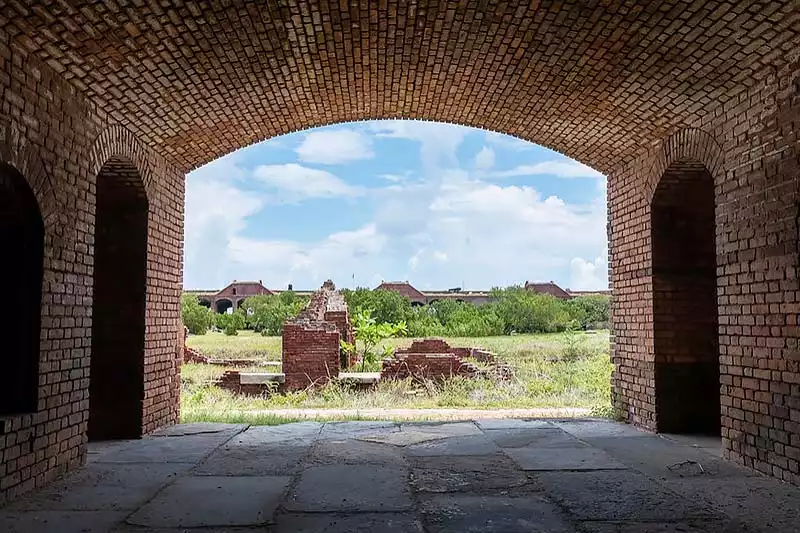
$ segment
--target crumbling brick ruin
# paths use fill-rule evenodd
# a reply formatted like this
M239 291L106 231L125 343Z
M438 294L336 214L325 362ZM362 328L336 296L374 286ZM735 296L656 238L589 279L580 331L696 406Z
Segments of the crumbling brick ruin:
M312 385L322 384L338 376L342 363L340 341L353 342L353 335L344 298L336 289L332 281L328 280L312 296L306 307L296 318L288 320L284 326L283 334L282 359L286 390L302 389Z
M395 355L384 361L380 379L402 379L410 377L417 379L428 379L439 380L455 376L477 377L489 374L473 363L464 359L472 358L481 363L491 365L492 369L491 373L502 378L510 377L510 367L498 361L493 353L479 348L452 347L442 339L426 339L413 342L409 348L396 350Z

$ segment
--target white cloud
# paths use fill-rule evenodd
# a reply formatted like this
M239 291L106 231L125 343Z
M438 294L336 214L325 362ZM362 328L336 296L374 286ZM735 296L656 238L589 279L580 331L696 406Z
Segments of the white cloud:
M321 197L356 196L364 192L359 188L350 186L332 173L322 170L305 167L295 163L278 165L261 165L255 169L254 176L269 187L282 192L288 193L290 199Z
M456 155L457 149L469 131L467 128L450 124L411 120L388 120L368 123L367 128L378 138L387 138L404 139L421 143L420 154L423 166L428 173L434 172L443 167L459 166Z
M550 175L562 178L600 178L605 177L601 173L576 161L566 160L553 160L518 166L508 170L490 172L490 177L501 178L541 175Z
M594 261L587 261L579 257L573 258L570 264L571 275L570 288L574 290L591 290L606 289L608 286L608 263L607 254L595 257Z
M476 155L475 160L475 166L476 170L481 171L487 171L493 167L495 163L495 152L490 148L486 146L483 146L480 152Z
M435 251L433 255L434 260L441 262L445 262L448 260L448 256L445 252L441 251Z
M307 134L296 150L299 159L305 162L327 164L341 164L361 160L370 159L375 156L372 147L372 140L361 132L349 129L338 128L313 131Z

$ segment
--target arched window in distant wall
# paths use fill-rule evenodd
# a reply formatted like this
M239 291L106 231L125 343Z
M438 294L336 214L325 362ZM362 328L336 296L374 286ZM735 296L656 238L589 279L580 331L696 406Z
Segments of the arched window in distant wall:
M10 166L0 163L0 252L0 274L5 283L5 299L14 304L0 306L0 322L4 330L0 358L3 380L0 390L0 416L4 416L36 412L38 407L39 363L42 289L44 256L44 225L35 195L22 175Z

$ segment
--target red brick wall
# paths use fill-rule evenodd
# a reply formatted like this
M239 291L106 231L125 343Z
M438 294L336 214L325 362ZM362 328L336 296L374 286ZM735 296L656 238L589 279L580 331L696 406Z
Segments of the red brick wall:
M0 161L15 168L28 182L35 193L44 222L45 242L44 275L42 290L38 401L36 413L0 418L0 501L42 484L67 469L85 462L89 405L94 250L96 177L103 165L113 156L123 156L131 161L141 173L149 201L147 237L147 291L145 309L145 325L142 429L146 432L177 420L179 391L178 367L181 343L179 304L182 276L183 174L145 147L98 108L77 95L75 89L16 45L10 45L8 34L0 32Z
M751 88L726 97L719 107L709 110L705 119L651 147L641 156L621 166L609 178L609 226L613 300L614 404L629 421L658 430L666 413L659 413L656 388L656 350L654 327L654 271L651 231L651 200L659 180L672 162L685 161L701 162L713 178L715 190L716 280L721 397L721 432L728 457L759 470L800 484L800 362L796 356L798 331L798 211L800 174L797 132L800 119L800 70L797 59L779 71L765 72L754 78Z
M442 379L458 375L470 377L478 375L477 367L462 359L471 356L472 349L461 347L450 347L448 343L441 339L414 340L409 348L396 350L394 357L384 361L381 373L382 379L403 379L409 377L420 379ZM488 360L488 352L481 351L481 356L484 360Z
M284 387L288 390L294 390L303 389L313 385L325 384L330 378L338 377L340 365L340 348L339 344L340 336L339 332L333 324L327 322L313 321L300 318L285 324L283 334L282 359L282 371L285 375Z

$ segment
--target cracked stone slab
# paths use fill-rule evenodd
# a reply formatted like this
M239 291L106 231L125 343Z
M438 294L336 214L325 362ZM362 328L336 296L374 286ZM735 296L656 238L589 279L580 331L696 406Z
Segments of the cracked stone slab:
M708 505L695 499L684 498L637 472L629 471L588 471L586 472L538 472L535 477L549 497L565 508L570 515L579 520L608 521L677 522L718 519Z
M474 422L483 430L492 430L523 429L556 428L552 421L546 420L536 420L512 419L479 419Z
M500 429L484 430L484 434L490 438L499 446L503 448L519 448L523 447L544 448L580 448L587 447L587 444L558 428L523 429Z
M365 434L375 435L400 431L400 427L397 423L389 421L348 421L344 422L331 422L325 423L320 434L320 438L333 438L337 439L344 438L351 438L358 435Z
M469 435L471 436L454 437L425 442L413 445L407 447L407 453L412 456L479 456L499 454L501 451L497 445L484 435Z
M423 527L420 519L411 513L361 513L352 515L323 513L321 514L293 514L281 515L277 517L277 523L273 531L277 533L293 533L297 532L310 533L371 533L375 532L398 533L423 533Z
M633 437L590 438L586 440L593 446L604 450L623 463L652 477L663 479L677 479L689 477L759 477L757 473L724 460L701 449L676 443L657 436L652 435L645 438Z
M709 478L696 477L670 480L665 482L666 487L689 499L705 502L710 505L755 530L789 532L800 532L800 488L791 486L774 479L760 477L740 478Z
M184 436L179 438L161 437L150 437L131 442L124 447L97 459L95 464L104 463L198 463L211 453L215 449L229 440L232 436L226 433Z
M377 464L398 466L407 463L401 448L387 444L351 439L329 439L318 441L309 457L309 462L319 464Z
M449 494L432 496L422 500L422 510L425 516L429 531L433 533L539 533L574 533L574 529L567 523L560 510L554 505L539 497L507 497L460 495Z
M504 454L489 456L424 457L412 457L412 483L418 491L435 493L472 491L473 492L490 491L502 493L506 489L519 487L529 483L528 477Z
M653 433L642 430L628 424L608 420L588 419L582 419L578 420L562 420L555 422L555 425L574 436L581 439L595 437L645 437L652 436Z
M408 482L408 469L375 465L328 465L312 467L304 471L285 505L286 510L302 512L382 512L405 511L411 508L412 504Z
M128 512L103 511L40 511L12 512L0 511L0 530L4 533L106 533L113 529L115 525L123 521Z
M447 437L465 436L474 435L481 435L480 429L472 422L431 423L424 423L405 423L401 425L401 431L415 431Z
M231 443L245 445L252 445L272 444L286 442L293 442L310 444L318 439L324 423L307 421L273 426L252 426L234 438Z
M245 424L234 424L197 422L199 423L178 424L160 429L152 433L152 436L159 437L175 437L191 435L228 433L234 435L246 429L249 426Z
M226 477L201 476L182 478L169 486L127 520L128 524L153 528L170 528L253 526L262 525L270 521L291 478L287 477Z
M725 521L707 520L693 523L689 522L672 522L664 523L642 522L582 522L581 531L585 533L741 533L748 530L742 529L740 525Z
M388 444L401 447L431 441L448 438L442 435L416 431L401 431L392 433L380 434L370 434L356 437L356 440L378 443Z
M254 446L228 444L215 450L205 461L195 467L192 472L195 475L230 476L280 476L291 475L295 473L309 453L310 446L304 445L287 445L282 443Z
M529 471L570 470L605 470L616 469L620 470L629 468L609 455L605 451L593 448L537 448L528 447L524 448L507 448L502 450L524 470Z
M124 464L116 465L98 463L81 469L63 479L57 481L12 504L8 509L26 511L44 510L57 511L97 511L134 510L144 504L158 492L163 486L188 470L191 465L181 464Z

